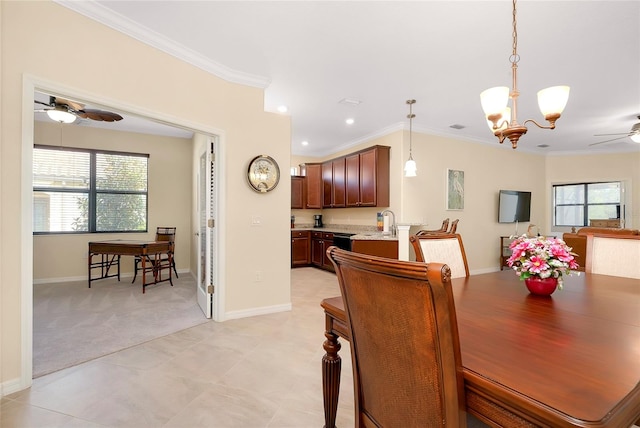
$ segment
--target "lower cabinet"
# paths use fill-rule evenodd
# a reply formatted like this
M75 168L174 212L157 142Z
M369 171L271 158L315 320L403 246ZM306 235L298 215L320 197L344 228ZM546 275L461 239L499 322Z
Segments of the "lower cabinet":
M291 231L291 267L298 267L307 266L311 263L310 252L310 236L309 231Z
M398 259L398 240L352 240L352 251L358 253L377 256L394 259Z
M326 251L333 243L333 233L326 232L312 231L311 234L311 263L312 265L320 268L329 270L333 272L334 269L332 264L326 255Z

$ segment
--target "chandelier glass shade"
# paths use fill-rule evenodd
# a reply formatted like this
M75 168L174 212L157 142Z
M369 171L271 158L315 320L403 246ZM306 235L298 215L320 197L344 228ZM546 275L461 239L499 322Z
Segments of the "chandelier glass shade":
M517 148L518 139L527 132L526 124L530 122L543 129L555 129L555 123L560 117L567 103L570 89L568 86L556 86L547 88L538 92L538 104L543 117L549 122L549 126L544 126L531 119L526 120L523 124L519 124L517 118L517 105L519 93L517 86L517 68L520 57L517 52L517 32L516 9L516 0L513 0L512 24L513 28L513 49L510 58L512 73L512 89L505 87L496 87L485 90L480 94L481 104L490 128L501 144L507 138L511 141L513 149ZM512 100L511 107L507 107L510 99Z
M405 177L416 177L417 167L416 163L412 157L412 119L416 116L412 112L412 105L417 101L413 100L408 100L405 102L409 105L410 111L409 115L406 116L409 118L409 158L406 162L404 168Z

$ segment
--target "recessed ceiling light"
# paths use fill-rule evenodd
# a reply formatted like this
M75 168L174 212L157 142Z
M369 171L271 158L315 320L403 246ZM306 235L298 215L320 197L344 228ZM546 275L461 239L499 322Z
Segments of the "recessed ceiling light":
M277 111L281 113L286 113L288 111L288 107L285 105L281 105L277 107Z
M352 125L354 123L354 119L352 118L347 118L345 121L347 125Z
M545 148L549 147L549 145L547 144L540 144L536 147Z
M452 124L454 125L450 125L450 128L459 130L465 128L465 126L464 125L456 124Z
M309 144L308 141L304 140L306 141L302 141L301 143L303 146L307 146Z

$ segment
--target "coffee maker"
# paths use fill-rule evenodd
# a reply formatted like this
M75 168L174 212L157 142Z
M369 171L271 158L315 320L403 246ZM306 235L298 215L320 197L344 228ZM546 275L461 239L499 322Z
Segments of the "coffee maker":
M314 215L314 228L323 228L322 215Z

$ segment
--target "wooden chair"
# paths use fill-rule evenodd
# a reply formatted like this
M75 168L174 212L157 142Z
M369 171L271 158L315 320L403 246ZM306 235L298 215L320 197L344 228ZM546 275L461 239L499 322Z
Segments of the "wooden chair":
M421 230L416 233L418 235L434 233L446 233L449 225L449 218L447 218L443 220L443 221L440 229L430 230Z
M640 235L602 234L588 234L586 245L585 271L591 273L640 279Z
M417 261L422 262L430 263L434 262L447 264L451 270L452 278L469 277L469 270L461 236L458 234L449 234L441 233L439 234L433 234L411 235L409 239L414 249Z
M157 227L155 241L163 242L168 241L173 244L175 243L176 227ZM137 255L134 260L134 275L132 283L136 281L137 274L140 269L141 257ZM179 277L177 273L174 254L172 245L171 255L172 257L171 265L177 279ZM162 254L159 262L162 264L167 262L168 256L167 254ZM152 263L154 262L151 258L147 257L147 263Z
M458 329L448 266L437 263L427 264L395 260L345 251L333 246L326 251L335 268L343 299L350 337L355 399L355 427L466 427L465 399Z
M459 219L455 219L451 224L451 226L447 233L450 234L455 234L457 229L457 224L458 226Z

